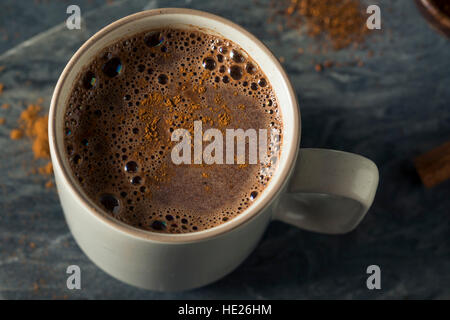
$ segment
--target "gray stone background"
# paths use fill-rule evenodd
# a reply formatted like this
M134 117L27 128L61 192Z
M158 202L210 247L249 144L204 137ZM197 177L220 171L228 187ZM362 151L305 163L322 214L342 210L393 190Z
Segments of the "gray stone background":
M381 6L383 30L373 32L364 50L347 49L339 52L297 54L297 48L314 45L314 41L293 31L277 32L276 24L266 23L269 13L266 0L189 1L175 0L58 1L54 0L25 1L2 0L0 8L0 66L7 67L0 74L0 80L5 86L0 102L12 104L10 109L0 111L6 122L0 129L0 299L172 299L229 299L302 299L306 298L383 299L450 298L450 180L428 191L422 186L412 164L414 157L450 139L450 42L430 29L411 0L379 0L370 2ZM135 12L156 7L186 7L200 9L224 16L245 27L265 42L283 62L299 98L303 125L302 146L331 148L358 153L373 159L380 169L380 185L374 204L367 216L356 230L344 236L328 236L308 232L277 222L271 224L258 248L238 269L220 281L203 288L181 293L160 293L133 288L110 277L93 265L77 246L66 225L55 189L44 188L46 179L38 175L29 174L30 168L41 164L34 161L28 140L10 141L9 134L25 105L42 97L47 109L56 80L68 60L82 43L102 27L117 19ZM81 31L70 31L62 25L67 16L65 12L68 4L78 4L82 9L83 27ZM82 290L72 292L66 288L66 266L78 264L82 271ZM372 264L380 265L382 272L382 290L370 291L366 288L366 267ZM314 69L314 63L328 59L340 62L362 60L365 65L330 68L319 74Z

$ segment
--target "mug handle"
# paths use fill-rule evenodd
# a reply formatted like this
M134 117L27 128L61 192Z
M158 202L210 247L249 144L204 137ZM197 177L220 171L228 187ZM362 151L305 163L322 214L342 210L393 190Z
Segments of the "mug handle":
M274 219L282 221L303 229L328 234L342 234L352 231L362 220L373 202L378 184L379 178L378 168L371 160L355 154L333 150L308 148L300 150L299 157L287 190L281 197L275 212Z

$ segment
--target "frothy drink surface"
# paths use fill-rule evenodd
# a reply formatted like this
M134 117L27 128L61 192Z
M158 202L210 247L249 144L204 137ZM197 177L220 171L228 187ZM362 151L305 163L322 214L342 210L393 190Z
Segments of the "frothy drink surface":
M198 31L171 29L161 29L138 34L121 40L101 51L80 73L73 87L65 113L65 149L74 175L87 195L110 215L130 225L150 231L174 233L195 232L213 227L232 219L246 210L267 186L276 165L272 163L244 164L173 164L171 152L177 142L171 141L172 132L182 127L192 133L195 120L202 121L203 131L212 128L219 129L225 135L226 129L275 129L282 133L282 123L277 100L270 83L261 69L240 47L230 41ZM281 151L268 147L268 152L277 155Z

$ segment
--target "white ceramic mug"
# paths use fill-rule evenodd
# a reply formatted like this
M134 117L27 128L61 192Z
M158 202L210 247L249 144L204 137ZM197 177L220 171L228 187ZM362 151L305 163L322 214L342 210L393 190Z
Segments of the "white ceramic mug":
M299 149L301 126L299 110L295 94L286 74L276 58L264 45L246 30L223 18L200 11L172 8L146 11L126 17L104 28L87 41L70 60L57 83L51 103L49 119L49 140L57 188L66 219L73 236L81 248L91 260L107 273L129 284L144 288L162 291L184 290L205 285L221 278L237 267L255 248L269 223L275 219L283 221L304 229L331 234L345 233L356 227L372 204L378 183L378 170L373 162L361 156L338 151L318 149ZM98 51L119 39L142 31L162 27L178 27L190 29L200 29L233 41L248 53L263 70L273 87L278 99L284 126L282 149L277 171L264 191L247 210L231 220L213 228L198 232L182 234L161 234L138 229L115 220L89 199L73 176L64 151L63 129L65 108L74 81L78 73Z

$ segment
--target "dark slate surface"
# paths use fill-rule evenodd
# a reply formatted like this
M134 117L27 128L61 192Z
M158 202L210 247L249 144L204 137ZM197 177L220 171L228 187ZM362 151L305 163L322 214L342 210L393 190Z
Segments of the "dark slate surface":
M264 23L268 16L267 1L172 1L122 0L107 4L103 1L70 1L80 4L85 22L82 31L68 31L60 22L66 20L65 9L69 3L58 1L23 1L3 0L0 15L0 64L7 67L0 75L0 82L5 84L5 92L0 97L0 103L10 103L12 108L0 111L0 117L6 117L6 124L0 127L0 299L44 298L97 299L117 298L156 299L179 298L195 299L214 298L295 298L450 298L450 180L429 191L422 187L412 165L413 157L450 139L450 43L429 28L410 0L371 1L382 5L383 31L372 36L365 51L346 50L321 54L306 53L300 57L296 52L298 47L307 48L311 40L294 32L274 33L277 25ZM36 164L27 141L11 142L9 134L25 104L42 97L47 108L57 79L65 64L78 47L93 33L114 20L145 8L157 7L191 7L216 13L243 25L260 38L280 57L284 57L284 64L299 97L303 123L302 145L338 149L359 153L374 160L380 168L380 185L374 205L361 225L353 232L344 236L326 236L303 231L278 222L272 223L258 248L236 271L216 283L190 292L165 294L133 288L110 277L94 266L76 245L65 223L55 189L45 189L45 178L27 173ZM354 61L358 57L364 61L364 67L351 66L329 69L321 73L314 72L314 60ZM382 291L367 291L365 269L372 264L380 265L382 272ZM82 270L82 291L66 290L66 266L78 264ZM368 57L368 50L373 50L373 57Z

